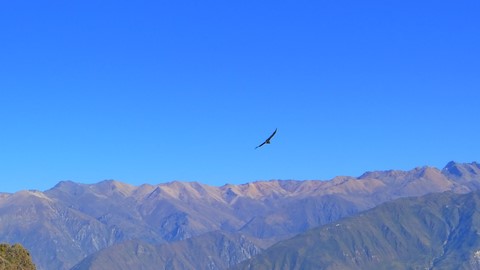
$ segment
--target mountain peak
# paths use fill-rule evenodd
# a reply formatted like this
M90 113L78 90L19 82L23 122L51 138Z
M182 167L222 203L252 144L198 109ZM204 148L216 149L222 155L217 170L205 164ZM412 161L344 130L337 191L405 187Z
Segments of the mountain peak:
M437 174L439 174L439 170L437 168L426 166L422 166L420 167L416 167L413 169L408 171L398 170L373 171L366 172L358 177L358 179L385 179L390 181L394 181L400 179L409 178L428 177Z
M136 190L136 187L132 185L121 182L114 180L105 180L93 185L100 191L103 193L107 194L116 193L123 194L124 196L128 196L132 194L132 192Z
M70 180L63 180L59 182L51 189L53 189L62 188L76 186L80 185L80 184Z
M459 180L465 181L480 180L480 164L476 162L468 163L458 163L451 160L442 170L442 174L446 175L447 177L452 178L458 181Z

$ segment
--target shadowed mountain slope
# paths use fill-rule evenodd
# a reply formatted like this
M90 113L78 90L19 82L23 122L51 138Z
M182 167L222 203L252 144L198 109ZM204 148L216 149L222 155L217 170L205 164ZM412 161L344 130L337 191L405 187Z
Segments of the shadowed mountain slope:
M206 269L217 270L226 269L235 265L260 253L261 249L256 246L245 237L241 235L215 231L180 241L158 245L157 246L133 240L107 248L95 254L88 257L71 270L119 270L142 269L146 270L167 269L186 269L199 270Z
M480 192L476 192L460 195L449 192L438 194L433 194L418 198L399 199L395 201L386 203L353 217L342 219L336 222L313 229L291 239L276 244L261 254L231 269L276 269L280 270L301 269L406 269L480 269L480 215Z

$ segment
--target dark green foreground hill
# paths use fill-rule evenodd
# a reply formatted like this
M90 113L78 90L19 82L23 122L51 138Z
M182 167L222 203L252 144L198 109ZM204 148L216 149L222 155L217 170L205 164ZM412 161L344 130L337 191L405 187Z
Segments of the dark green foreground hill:
M0 270L35 270L36 268L31 259L29 252L19 244L10 245L8 244L0 244Z
M401 199L387 203L354 217L344 219L309 231L291 239L278 243L252 259L245 262L233 269L275 270L314 269L332 270L337 269L453 269L480 269L480 191L461 195L448 193L434 194L418 198Z

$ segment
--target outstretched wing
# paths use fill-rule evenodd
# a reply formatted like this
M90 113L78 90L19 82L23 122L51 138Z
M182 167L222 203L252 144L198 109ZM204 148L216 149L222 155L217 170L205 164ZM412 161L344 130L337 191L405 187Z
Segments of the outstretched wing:
M267 142L268 141L276 134L277 130L276 128L275 130L266 141Z
M256 149L264 145L266 142L263 142L263 143L259 145L256 147L254 148Z

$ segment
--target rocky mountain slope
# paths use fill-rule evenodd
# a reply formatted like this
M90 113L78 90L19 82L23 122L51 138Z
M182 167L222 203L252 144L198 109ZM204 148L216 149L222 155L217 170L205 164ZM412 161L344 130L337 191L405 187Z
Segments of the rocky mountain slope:
M138 242L145 246L156 248L165 244L203 236L214 231L236 235L231 239L246 239L259 248L266 248L280 240L288 238L307 230L371 208L384 202L407 196L418 196L434 192L450 191L464 193L477 189L480 184L480 166L476 163L462 164L451 162L442 170L430 167L421 167L408 171L390 171L368 172L359 177L337 177L328 181L263 181L239 185L229 185L215 187L193 182L173 182L165 184L134 186L111 180L89 185L65 181L44 192L28 191L0 195L0 241L12 243L19 242L30 250L38 269L58 270L69 269L84 259L106 248L123 250L125 243ZM240 247L242 243L235 243L234 247ZM217 260L217 255L208 255ZM196 262L204 258L195 258Z
M383 204L353 217L342 219L333 223L314 229L288 240L279 242L256 257L232 269L280 270L309 269L347 270L352 269L480 269L480 209L480 191L460 195L449 192L438 194L432 194L417 198L405 198Z
M107 248L88 257L76 266L71 270L107 270L154 269L195 269L200 270L204 269L219 270L226 269L235 265L260 253L261 249L256 246L244 236L218 231L213 231L197 237L193 237L185 240L162 244L157 246L135 240L129 241Z

